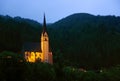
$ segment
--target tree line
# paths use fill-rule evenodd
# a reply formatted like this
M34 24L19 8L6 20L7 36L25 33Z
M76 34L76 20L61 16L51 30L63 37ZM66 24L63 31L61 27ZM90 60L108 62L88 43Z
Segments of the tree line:
M120 79L120 65L112 67L108 69L104 68L102 68L99 70L86 70L82 68L79 68L71 66L67 66L60 62L57 62L52 65L45 63L38 62L34 63L30 63L26 62L24 58L19 54L13 53L14 52L5 51L1 53L0 54L0 81L119 81Z

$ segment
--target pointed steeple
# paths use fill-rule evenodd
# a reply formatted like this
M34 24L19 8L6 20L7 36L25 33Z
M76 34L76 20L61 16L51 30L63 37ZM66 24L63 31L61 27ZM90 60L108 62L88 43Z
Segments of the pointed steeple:
M45 13L44 14L43 26L43 33L47 32L46 23Z

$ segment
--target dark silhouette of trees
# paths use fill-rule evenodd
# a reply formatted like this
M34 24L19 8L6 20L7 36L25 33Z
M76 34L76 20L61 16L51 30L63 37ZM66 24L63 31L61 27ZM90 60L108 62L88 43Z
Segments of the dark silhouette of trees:
M83 68L79 68L71 66L66 66L63 62L61 66L57 62L53 65L51 65L47 63L43 63L39 62L33 63L25 62L23 57L21 57L21 55L11 52L6 51L1 53L0 54L0 81L32 81L119 81L120 79L120 65L115 66L110 68L102 68L98 70L87 70Z
M79 14L74 14L60 20L52 24L48 24L48 30L50 41L51 50L53 51L54 61L58 63L56 63L56 67L58 66L63 67L62 65L79 67L83 67L87 69L98 69L106 67L108 68L120 64L120 38L120 17L110 16L96 16L88 14L82 13L77 13ZM42 25L35 21L18 17L13 18L9 16L2 16L1 14L0 19L0 52L5 51L11 51L17 53L21 53L22 47L22 45L26 42L40 42L40 38L42 27Z

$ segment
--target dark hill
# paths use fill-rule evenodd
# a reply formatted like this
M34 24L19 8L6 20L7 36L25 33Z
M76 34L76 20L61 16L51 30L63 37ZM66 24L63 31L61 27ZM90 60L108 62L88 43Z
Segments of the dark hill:
M92 15L85 13L77 13L72 15L71 15L58 21L53 24L57 25L64 25L66 28L67 25L71 25L69 26L74 25L85 22L86 21L88 21L96 17L93 15ZM84 20L85 20L85 21L84 22ZM58 27L59 27L60 26L58 26Z
M13 17L8 16L4 16L0 15L0 51L4 51L5 50L18 52L19 51L20 53L22 46L22 44L25 42L30 41L34 41L39 40L40 37L39 36L41 28L42 28L40 23L37 22L32 20L19 17L11 18Z
M72 15L71 15L58 21L53 24L53 26L58 27L56 28L62 27L60 28L65 27L67 27L72 28L70 27L74 26L74 28L80 27L78 28L83 27L80 25L84 25L82 24L87 25L90 23L92 26L92 23L94 27L94 24L104 24L104 22L107 26L107 28L111 28L111 25L116 25L117 26L118 25L120 21L120 17L110 16L95 16L90 14L84 13L77 13Z
M84 13L76 13L78 14L74 14L62 19L52 24L49 24L48 27L48 32L49 34L51 47L53 51L54 57L54 62L58 62L65 63L65 64L78 66L90 68L107 67L120 64L120 17L112 16L96 16ZM18 17L13 18L8 16L0 16L0 51L8 50L9 51L16 51L14 52L21 51L22 49L22 44L25 42L39 42L40 40L41 26L42 25L32 20L22 18Z
M120 59L119 61L120 55L120 45L120 17L110 16L96 16L88 14L82 13L74 14L60 20L53 24L52 26L55 32L54 39L51 38L53 44L51 45L57 45L55 46L57 47L53 46L58 49L62 52L64 57L67 58L73 62L74 62L82 66L93 66L97 67L104 66L109 66L117 64L120 64ZM51 35L53 35L52 33Z

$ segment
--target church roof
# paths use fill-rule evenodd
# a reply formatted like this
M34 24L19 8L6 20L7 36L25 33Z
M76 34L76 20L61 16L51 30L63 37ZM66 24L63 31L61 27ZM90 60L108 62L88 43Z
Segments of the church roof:
M28 43L24 43L23 48L24 51L32 51L37 52L41 52L41 50L40 43L26 42Z
M43 34L46 32L47 32L46 23L45 13L44 15L43 26L43 32L42 30Z

